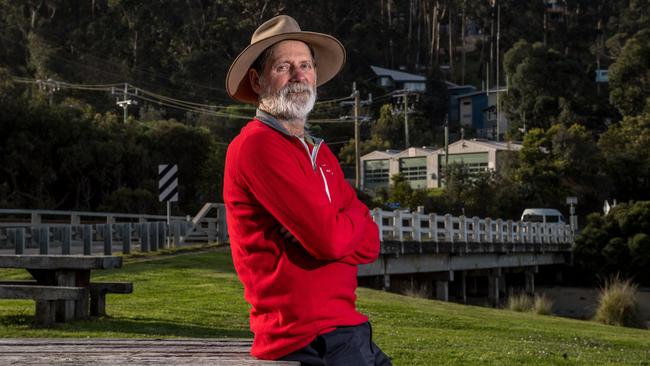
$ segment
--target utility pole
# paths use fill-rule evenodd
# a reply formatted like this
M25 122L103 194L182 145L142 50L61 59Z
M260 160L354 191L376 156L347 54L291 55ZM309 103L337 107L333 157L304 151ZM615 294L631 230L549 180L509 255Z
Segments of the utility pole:
M445 169L447 169L449 163L448 159L449 153L448 149L449 141L449 125L448 118L445 119L444 131L445 135L444 134L445 154Z
M360 138L359 119L360 97L359 92L356 87L356 82L353 82L354 109L354 127L355 149L355 186L358 190L360 187L360 178L361 174L360 159Z
M404 120L405 138L405 148L410 148L409 131L409 126L408 115L411 111L408 104L408 97L410 93L407 89L403 89L399 91L393 96L398 97L402 97L403 105Z
M499 127L500 119L500 108L499 104L500 98L500 81L499 77L500 73L500 51L499 47L500 37L500 5L497 0L497 24L496 47L496 88L497 86L496 95L496 125L497 123L496 132L496 142L500 141L500 125Z
M406 92L403 97L404 105L404 110L405 130L405 148L409 149L407 148L410 146L409 141L409 137L408 116L408 92Z
M41 79L36 80L36 84L40 87L41 90L45 91L48 95L48 101L50 106L54 105L53 104L53 94L58 91L60 90L60 83L50 78L46 79L48 80L39 80Z
M355 187L360 190L361 186L361 175L360 152L360 124L364 121L370 120L368 116L359 116L361 106L366 105L370 105L372 102L372 94L369 92L367 100L360 100L360 93L356 86L356 82L353 82L352 88L354 93L349 97L355 99L352 101L346 101L340 102L340 107L346 107L353 106L354 133L355 153ZM350 116L341 116L340 119L350 120Z
M123 92L118 92L113 86L111 89L111 94L117 94L117 95L121 94L122 100L116 99L116 103L119 107L123 108L123 122L126 124L128 116L128 105L136 105L138 104L136 100L128 99L127 100L127 96L137 95L137 89L134 89L133 93L129 93L129 88L127 83L124 83L124 88Z

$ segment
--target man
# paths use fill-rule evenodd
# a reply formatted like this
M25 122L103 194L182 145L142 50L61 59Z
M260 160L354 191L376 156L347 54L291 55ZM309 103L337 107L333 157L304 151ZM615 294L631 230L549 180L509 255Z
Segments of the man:
M224 192L233 260L244 289L244 296L251 305L250 326L255 336L251 353L258 358L296 360L306 365L390 365L390 361L372 341L368 318L355 310L357 265L376 261L379 249L378 230L366 206L357 199L354 189L345 181L337 159L322 141L310 136L305 129L306 119L316 100L316 87L333 78L341 69L346 58L342 43L328 35L302 31L294 18L279 15L263 24L254 32L250 45L240 53L231 66L226 81L228 93L236 100L257 105L256 117L245 126L229 146L226 158Z

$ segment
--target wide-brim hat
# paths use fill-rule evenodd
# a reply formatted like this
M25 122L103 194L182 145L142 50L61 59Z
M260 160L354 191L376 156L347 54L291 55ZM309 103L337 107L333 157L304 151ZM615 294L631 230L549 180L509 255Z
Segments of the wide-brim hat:
M342 69L346 58L344 46L334 37L321 33L302 31L296 20L289 16L279 15L265 22L253 33L250 44L239 54L230 67L226 79L226 88L229 95L236 100L247 103L257 103L258 96L251 87L248 72L255 60L269 47L283 40L298 40L308 44L312 47L317 70L317 86L322 85L333 78Z

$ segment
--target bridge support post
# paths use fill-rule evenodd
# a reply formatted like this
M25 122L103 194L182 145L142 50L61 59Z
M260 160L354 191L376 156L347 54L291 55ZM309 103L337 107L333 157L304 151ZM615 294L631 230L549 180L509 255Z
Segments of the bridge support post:
M466 279L466 276L465 271L458 271L456 274L456 280L455 278L456 286L456 293L457 301L458 301L464 304L467 303Z
M449 281L436 281L436 299L443 301L449 301Z
M497 268L490 271L488 278L488 300L492 306L497 307L500 301L500 287L502 274L501 272L501 268Z
M384 273L383 277L384 283L384 290L389 290L390 288L390 275L388 273Z
M443 301L449 301L449 282L454 280L454 271L446 271L444 272L437 273L433 275L433 280L435 281L436 293L435 292L436 299Z
M530 295L534 295L535 291L534 278L538 270L538 266L534 266L532 267L526 268L525 273L524 271L525 279L525 292Z

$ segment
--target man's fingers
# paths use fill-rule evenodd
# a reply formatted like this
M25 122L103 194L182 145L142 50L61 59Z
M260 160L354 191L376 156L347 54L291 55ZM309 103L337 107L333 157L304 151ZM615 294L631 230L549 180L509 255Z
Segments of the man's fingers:
M293 238L292 234L285 228L283 227L281 227L279 231L280 231L280 234L284 236L286 239Z

